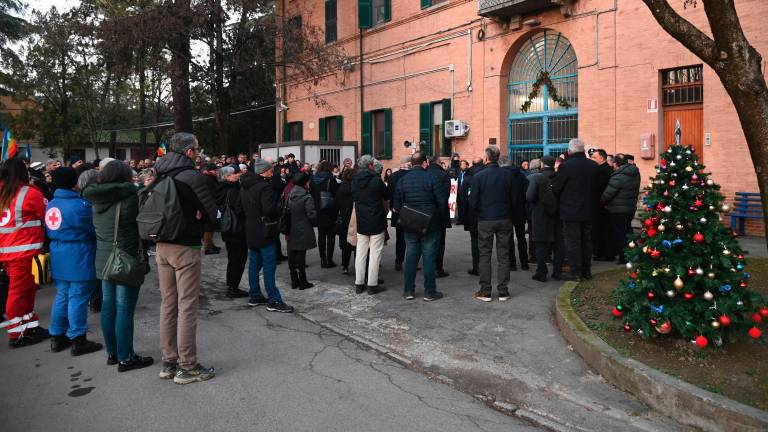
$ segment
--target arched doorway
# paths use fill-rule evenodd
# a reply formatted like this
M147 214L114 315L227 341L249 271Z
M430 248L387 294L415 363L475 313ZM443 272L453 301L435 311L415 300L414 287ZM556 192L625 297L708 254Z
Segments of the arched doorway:
M528 160L546 155L555 155L567 149L568 140L578 136L578 67L577 58L570 42L560 32L544 31L532 35L520 47L510 66L508 87L508 147L510 159L515 161Z

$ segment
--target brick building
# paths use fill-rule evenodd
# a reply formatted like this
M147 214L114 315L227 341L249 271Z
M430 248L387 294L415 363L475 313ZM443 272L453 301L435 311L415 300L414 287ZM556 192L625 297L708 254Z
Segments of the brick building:
M361 154L373 153L391 167L414 147L406 148L403 142L420 143L423 150L446 156L456 151L467 159L480 154L487 144L495 144L515 160L562 152L570 138L580 137L591 147L634 154L644 176L650 176L664 146L673 141L674 123L681 122L683 144L693 144L729 199L737 191L758 191L756 177L735 111L716 74L660 28L641 0L278 0L277 7L287 19L324 29L327 43L339 44L354 61L310 90L296 83L278 83L278 97L288 109L277 108L278 143L301 140L331 140L358 141ZM761 0L737 0L737 6L746 35L758 51L768 56L768 37L763 24L768 17L768 2ZM703 7L683 9L683 0L670 1L682 16L702 29L708 27ZM445 139L444 120L464 120L469 128L465 136ZM319 109L310 92L326 101ZM534 83L540 91L531 99Z

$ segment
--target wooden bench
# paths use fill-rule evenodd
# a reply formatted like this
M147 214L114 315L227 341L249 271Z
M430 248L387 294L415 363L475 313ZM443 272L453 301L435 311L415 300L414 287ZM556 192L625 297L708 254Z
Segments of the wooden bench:
M731 228L737 231L740 236L745 235L745 223L746 219L764 219L763 207L760 194L756 192L736 192L733 204L733 208L731 214Z

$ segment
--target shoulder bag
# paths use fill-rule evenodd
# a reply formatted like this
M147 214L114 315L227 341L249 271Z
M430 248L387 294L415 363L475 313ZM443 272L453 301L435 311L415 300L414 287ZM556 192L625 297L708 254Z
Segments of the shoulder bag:
M139 258L132 256L118 247L117 237L120 217L121 202L118 202L115 214L115 225L113 239L112 251L108 257L104 268L102 272L101 279L121 285L132 287L139 287L143 282L147 267L147 263L141 258L143 254L139 253Z
M398 225L406 231L422 235L426 234L432 217L432 214L403 205L398 214Z
M290 194L282 200L280 217L278 226L280 234L288 235L290 234L291 226L290 200Z
M319 210L329 210L333 209L334 205L334 197L330 190L331 181L335 181L332 177L327 183L327 187L325 191L320 191Z
M234 210L230 205L230 196L233 191L228 191L226 197L224 208L221 213L220 224L220 232L225 233L242 233L242 229L241 222Z

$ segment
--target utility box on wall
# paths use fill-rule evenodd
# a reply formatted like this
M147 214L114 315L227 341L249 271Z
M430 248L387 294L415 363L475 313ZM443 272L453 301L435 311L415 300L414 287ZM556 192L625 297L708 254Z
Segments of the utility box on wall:
M655 142L655 135L652 133L644 133L640 135L640 153L642 159L655 159L656 155Z

